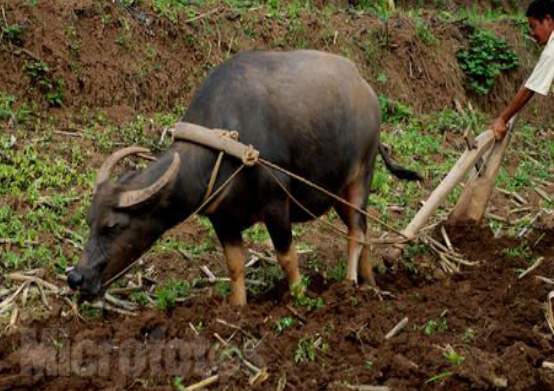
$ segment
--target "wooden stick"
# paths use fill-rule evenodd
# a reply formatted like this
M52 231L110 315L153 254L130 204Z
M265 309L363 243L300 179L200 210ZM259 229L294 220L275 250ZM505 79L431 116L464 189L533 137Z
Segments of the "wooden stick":
M535 278L539 280L548 284L554 285L554 279L550 279L546 277L542 276L535 276Z
M7 274L5 278L15 281L23 281L35 283L36 285L40 285L44 287L57 293L59 289L56 285L52 284L37 277L24 275L16 272L16 273Z
M214 375L199 382L195 384L191 385L187 387L180 387L180 391L193 391L201 389L213 384L219 381L219 375Z
M249 248L249 252L253 255L257 257L261 260L272 264L277 264L279 263L277 259L270 257L266 256L263 254L254 250L250 249Z
M17 297L22 290L24 290L29 283L28 281L25 281L13 294L2 302L0 304L0 310L5 307L12 303Z
M450 251L454 251L454 249L446 231L446 230L443 225L443 227L441 227L441 232L445 241L445 242L447 246Z
M545 201L549 202L553 201L552 200L544 190L538 187L534 189L537 194L542 197Z
M128 311L134 311L138 309L138 305L134 303L129 302L118 299L108 293L104 294L104 298L107 302L120 307Z
M133 312L131 312L117 308L113 307L106 303L102 302L97 302L91 305L94 308L103 310L116 313L127 316L133 316L131 317L137 316L137 314Z
M408 317L404 317L390 332L386 334L385 339L386 340L388 340L394 337L407 326L409 320Z
M546 317L547 323L552 333L554 334L554 311L552 307L552 299L554 299L554 291L552 291L548 294L547 298L546 315Z
M520 280L539 267L542 263L544 259L544 257L541 257L537 259L533 265L524 271L518 276L518 280Z
M19 309L17 305L16 304L12 311L10 320L8 328L11 329L15 328L19 314Z
M353 385L346 383L345 382L344 386L349 389L355 391L391 391L390 387L385 386L381 386L363 385Z
M45 306L48 310L52 310L52 308L49 303L42 287L40 284L37 284L37 287L39 291L41 298L42 301Z
M287 311L288 310L298 319L303 323L305 324L307 323L307 319L302 315L295 309L292 306L288 305L286 307Z

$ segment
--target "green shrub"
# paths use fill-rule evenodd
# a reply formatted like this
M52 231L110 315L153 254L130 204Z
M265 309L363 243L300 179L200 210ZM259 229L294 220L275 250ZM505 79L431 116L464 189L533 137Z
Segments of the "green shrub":
M485 95L489 93L494 84L495 78L502 72L516 68L519 64L519 56L511 50L507 42L495 36L493 32L486 30L476 30L470 37L470 45L468 49L463 49L457 52L457 56L460 67L467 77L467 85L469 89L481 95Z

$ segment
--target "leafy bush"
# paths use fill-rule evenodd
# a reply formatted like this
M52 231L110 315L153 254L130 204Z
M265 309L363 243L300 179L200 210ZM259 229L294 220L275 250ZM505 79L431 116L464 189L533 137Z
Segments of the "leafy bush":
M490 91L494 84L495 78L502 72L516 68L519 64L519 56L511 50L507 42L495 36L493 32L486 30L476 30L470 37L470 48L457 51L457 56L460 67L466 75L468 88L473 91L481 95L486 95Z
M413 117L413 113L410 107L400 102L389 99L383 96L379 96L378 98L381 110L382 122L385 123L401 123L407 121Z
M31 80L38 88L48 102L50 106L60 107L63 102L63 93L64 83L62 78L53 78L52 71L49 65L42 61L37 61L25 64L25 69L27 74Z

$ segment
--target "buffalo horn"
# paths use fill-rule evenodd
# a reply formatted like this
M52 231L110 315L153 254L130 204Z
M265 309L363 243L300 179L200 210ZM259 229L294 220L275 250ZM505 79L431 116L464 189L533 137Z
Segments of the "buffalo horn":
M127 147L117 151L105 160L100 169L97 175L95 189L103 182L108 179L113 168L118 162L128 156L141 153L145 153L149 154L151 152L147 149L142 147L133 146Z
M126 191L120 195L118 206L120 208L127 208L141 203L147 200L159 191L171 181L177 175L180 168L180 158L178 153L174 153L173 161L170 166L162 176L153 184L143 189Z

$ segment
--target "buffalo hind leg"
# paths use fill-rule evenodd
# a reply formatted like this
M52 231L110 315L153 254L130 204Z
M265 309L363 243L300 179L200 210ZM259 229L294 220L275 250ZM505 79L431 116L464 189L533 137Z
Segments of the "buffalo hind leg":
M369 255L369 247L359 242L365 240L367 228L367 224L365 216L348 206L341 203L337 203L335 208L339 216L348 228L348 259L346 280L358 283L358 271L364 281L375 286L375 281L373 275L372 264ZM349 202L366 211L367 198L369 193L368 178L361 176L362 179L357 179L347 186L341 195Z
M244 269L245 269L246 258L241 233L229 229L224 225L218 223L212 220L213 225L219 239L223 248L229 272L229 276L231 281L231 290L230 301L231 305L242 306L247 304Z
M301 278L298 266L298 259L296 249L293 242L292 233L292 228L289 216L288 201L284 209L275 208L275 213L267 213L265 217L265 223L272 240L280 266L286 274L291 292L302 293Z

